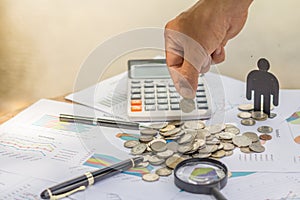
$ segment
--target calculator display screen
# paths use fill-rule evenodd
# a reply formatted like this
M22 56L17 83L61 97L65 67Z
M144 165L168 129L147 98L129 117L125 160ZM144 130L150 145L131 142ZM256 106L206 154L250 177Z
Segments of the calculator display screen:
M165 64L142 64L140 65L132 65L129 74L131 79L132 78L142 79L149 78L170 78L170 76L167 65Z

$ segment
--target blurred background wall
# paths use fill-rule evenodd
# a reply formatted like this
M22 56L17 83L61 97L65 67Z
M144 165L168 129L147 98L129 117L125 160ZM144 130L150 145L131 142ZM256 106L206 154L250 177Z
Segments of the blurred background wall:
M1 0L0 5L0 113L4 113L40 99L58 96L72 92L76 76L83 61L96 46L113 36L125 31L141 27L159 27L163 28L166 22L195 3L195 0L129 0L123 1L117 0ZM300 88L299 77L300 72L298 51L300 47L300 13L298 9L300 5L300 0L275 1L271 0L254 1L251 7L247 24L241 33L226 46L227 57L225 62L219 65L221 73L244 81L248 72L256 67L257 58L266 57L271 61L271 71L276 74L281 83L281 88ZM126 59L131 58L148 58L159 54L163 56L162 52L145 51L122 57L112 63L112 67L103 74L103 79L126 70Z

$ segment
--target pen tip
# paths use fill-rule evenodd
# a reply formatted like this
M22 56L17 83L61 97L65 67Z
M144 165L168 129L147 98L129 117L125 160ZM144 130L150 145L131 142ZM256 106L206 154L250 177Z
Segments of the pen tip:
M42 199L49 199L50 198L49 194L47 190L46 190L42 192L40 196Z

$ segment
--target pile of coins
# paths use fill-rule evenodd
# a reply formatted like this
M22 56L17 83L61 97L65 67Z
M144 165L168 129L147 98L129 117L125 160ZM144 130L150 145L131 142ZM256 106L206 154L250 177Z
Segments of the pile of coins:
M253 112L254 108L252 104L241 104L243 105L239 105L238 109L243 112L238 113L238 117L242 119L241 122L242 125L247 126L254 126L256 123L256 121L265 121L269 118L271 118L271 119L276 117L276 115L275 113L271 113L270 116L269 116L261 111L254 111ZM259 139L264 140L271 140L272 138L273 137L269 134L273 132L273 128L268 126L262 126L257 129L257 130L259 133L263 133L259 136Z
M200 120L193 121L176 121L150 125L150 128L140 130L140 136L141 137L124 142L124 147L131 149L131 154L135 156L138 155L143 155L145 161L138 166L141 167L146 167L150 164L153 166L159 166L155 173L156 174L144 175L143 180L151 182L158 180L160 176L169 176L178 163L188 158L214 158L216 159L233 155L233 150L238 147L242 152L249 153L254 152L259 153L264 152L265 148L260 143L258 135L252 132L246 132L240 135L240 131L236 126L229 124L218 124L206 126L204 122Z

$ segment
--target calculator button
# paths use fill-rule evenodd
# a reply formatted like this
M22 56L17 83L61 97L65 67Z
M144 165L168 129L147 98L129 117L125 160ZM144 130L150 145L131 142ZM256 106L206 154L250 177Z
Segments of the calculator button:
M159 104L168 104L168 99L158 99L157 102Z
M153 83L155 81L151 80L145 80L144 83Z
M141 112L142 110L142 106L131 106L131 111L134 112Z
M205 98L197 98L197 103L207 103L207 99Z
M132 89L131 92L133 94L140 94L141 93L141 89Z
M169 92L172 93L176 92L176 88L174 87L169 87Z
M155 103L155 99L146 99L145 101L145 105L154 105Z
M180 110L180 108L179 104L171 104L171 110Z
M153 88L154 86L154 84L152 83L145 83L144 86L146 88Z
M140 84L141 82L137 80L132 80L131 83L134 84Z
M196 92L196 97L206 97L206 96L205 92Z
M169 109L168 105L158 105L158 110L169 110Z
M157 83L156 86L157 88L164 87L162 88L166 87L166 84L164 83Z
M145 88L144 91L144 93L154 93L155 92L154 88Z
M155 98L155 94L145 94L145 99L154 99Z
M131 88L133 89L134 88L141 88L141 84L131 84Z
M166 93L167 91L167 89L165 88L157 88L157 93Z
M178 93L171 93L169 94L170 98L180 98L180 97Z
M204 87L199 87L198 89L197 87L197 92L205 92L205 91Z
M167 94L165 93L158 93L157 96L158 99L165 98L167 98Z
M171 104L178 104L180 101L180 99L178 98L171 98L170 101Z
M208 105L206 104L199 104L197 105L198 109L201 109L208 110Z
M131 100L131 104L132 106L137 105L142 105L142 100Z
M156 106L154 105L146 105L145 108L146 111L155 111L156 110Z
M137 100L141 99L141 94L132 94L131 97L132 100Z

